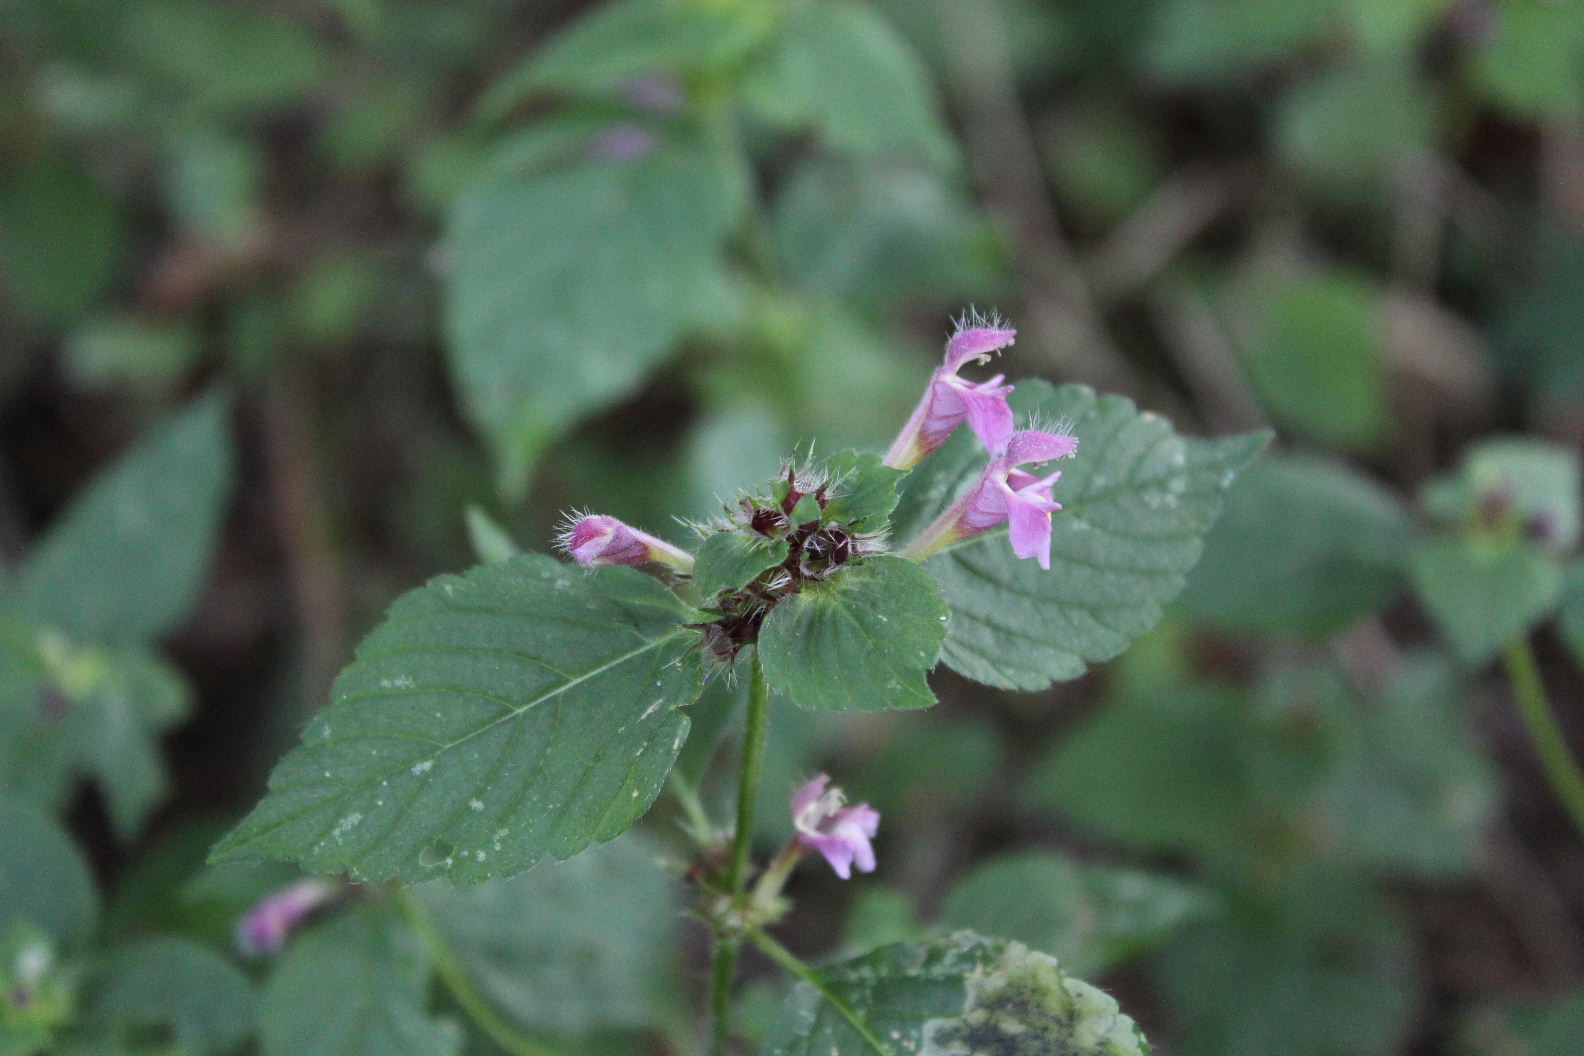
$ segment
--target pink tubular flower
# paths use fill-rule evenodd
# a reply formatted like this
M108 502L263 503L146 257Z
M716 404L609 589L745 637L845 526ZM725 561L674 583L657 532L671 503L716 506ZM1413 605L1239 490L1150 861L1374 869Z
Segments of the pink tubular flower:
M237 921L236 940L240 951L249 956L273 955L280 952L291 935L302 926L312 912L335 895L337 886L325 880L307 879L278 890L263 898Z
M653 561L664 563L685 572L691 570L693 563L692 555L657 538L630 526L616 518L604 515L585 515L572 520L557 538L558 545L577 563L586 567L599 567L613 565L638 565Z
M911 468L945 441L958 424L965 421L989 450L997 450L1008 441L1014 430L1013 414L1006 400L1013 386L1003 384L1003 374L981 382L970 382L959 377L957 372L971 361L987 363L993 353L1013 343L1017 332L990 319L987 325L968 327L964 319L947 343L944 364L935 370L921 400L884 459L886 465L902 469Z
M865 803L848 808L844 793L838 788L827 789L829 776L822 773L796 790L791 801L797 843L804 848L822 854L840 878L849 880L854 864L862 873L874 872L876 862L871 842L877 831L880 815Z
M1019 558L1035 558L1043 569L1050 568L1051 514L1063 507L1051 499L1051 489L1061 476L1060 470L1042 478L1019 467L1068 457L1076 452L1078 441L1071 436L1029 429L1012 436L1003 447L995 452L975 485L903 551L904 555L920 562L951 543L1007 523L1013 552Z

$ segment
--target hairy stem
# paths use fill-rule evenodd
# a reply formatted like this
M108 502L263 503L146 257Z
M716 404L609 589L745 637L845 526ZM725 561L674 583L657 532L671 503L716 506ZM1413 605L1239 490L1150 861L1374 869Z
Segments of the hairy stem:
M762 931L756 929L749 934L750 940L769 958L787 971L813 986L836 1011L843 1017L875 1052L883 1056L891 1056L890 1050L876 1037L868 1025L852 1006L833 990L821 974Z
M745 895L751 854L755 812L758 799L767 739L770 694L756 649L753 661L737 801L737 811L727 878L728 887L733 900L740 902ZM711 999L714 1038L712 1052L717 1056L723 1054L730 1031L730 994L734 978L740 937L717 935L712 974Z
M452 949L417 900L407 890L399 890L396 895L398 904L432 959L436 972L459 1006L480 1031L510 1056L564 1056L559 1050L519 1031L503 1019L471 983Z
M1544 774L1554 793L1567 810L1576 828L1584 835L1584 777L1547 702L1537 663L1527 639L1519 637L1504 649L1504 663L1526 731L1540 760Z

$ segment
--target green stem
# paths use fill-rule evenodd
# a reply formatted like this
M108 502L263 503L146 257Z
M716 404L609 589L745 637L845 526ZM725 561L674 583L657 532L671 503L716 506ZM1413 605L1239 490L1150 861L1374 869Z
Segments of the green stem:
M789 972L813 986L825 999L854 1029L873 1050L881 1056L891 1056L889 1049L879 1040L856 1010L831 988L829 984L819 972L802 961L764 932L756 929L749 933L750 940L770 959Z
M726 878L732 899L739 903L745 894L752 844L755 816L767 739L770 694L756 650L753 660L737 801L737 812L730 859ZM717 935L712 974L711 1005L713 1024L713 1054L722 1056L730 1032L730 993L734 979L740 937Z
M473 986L451 948L417 900L405 889L397 891L396 901L431 957L437 973L460 1007L481 1031L503 1050L513 1056L562 1056L559 1050L519 1031L503 1019Z
M745 890L753 837L755 816L767 739L770 694L756 650L752 668L742 760L738 791L736 820L728 880L733 894L740 894Z
M1567 810L1579 832L1584 835L1584 777L1547 702L1538 667L1527 639L1519 637L1504 649L1504 665L1516 698L1520 715L1552 790Z
M740 941L733 937L717 937L713 959L711 987L711 1012L713 1032L711 1056L724 1056L731 1028L730 999L738 956Z

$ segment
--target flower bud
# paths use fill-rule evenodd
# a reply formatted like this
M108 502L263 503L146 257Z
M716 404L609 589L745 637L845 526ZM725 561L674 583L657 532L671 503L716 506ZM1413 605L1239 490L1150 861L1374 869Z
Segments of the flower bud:
M585 515L571 521L558 537L558 545L577 563L586 567L600 567L614 565L638 565L653 561L666 564L685 572L691 570L693 562L692 556L676 547L607 515Z

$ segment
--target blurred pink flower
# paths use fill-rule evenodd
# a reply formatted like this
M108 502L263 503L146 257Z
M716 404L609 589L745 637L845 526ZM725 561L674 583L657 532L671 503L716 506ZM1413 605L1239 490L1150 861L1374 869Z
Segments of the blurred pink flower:
M337 885L318 879L306 879L272 893L261 900L237 921L236 940L241 951L248 956L274 955L280 952L292 934L302 926L313 911L333 897L338 889Z
M866 874L875 870L876 862L871 842L877 831L880 815L866 804L847 807L844 793L838 788L827 789L829 776L822 773L796 790L790 801L797 841L802 847L822 854L840 878L849 879L853 865Z

